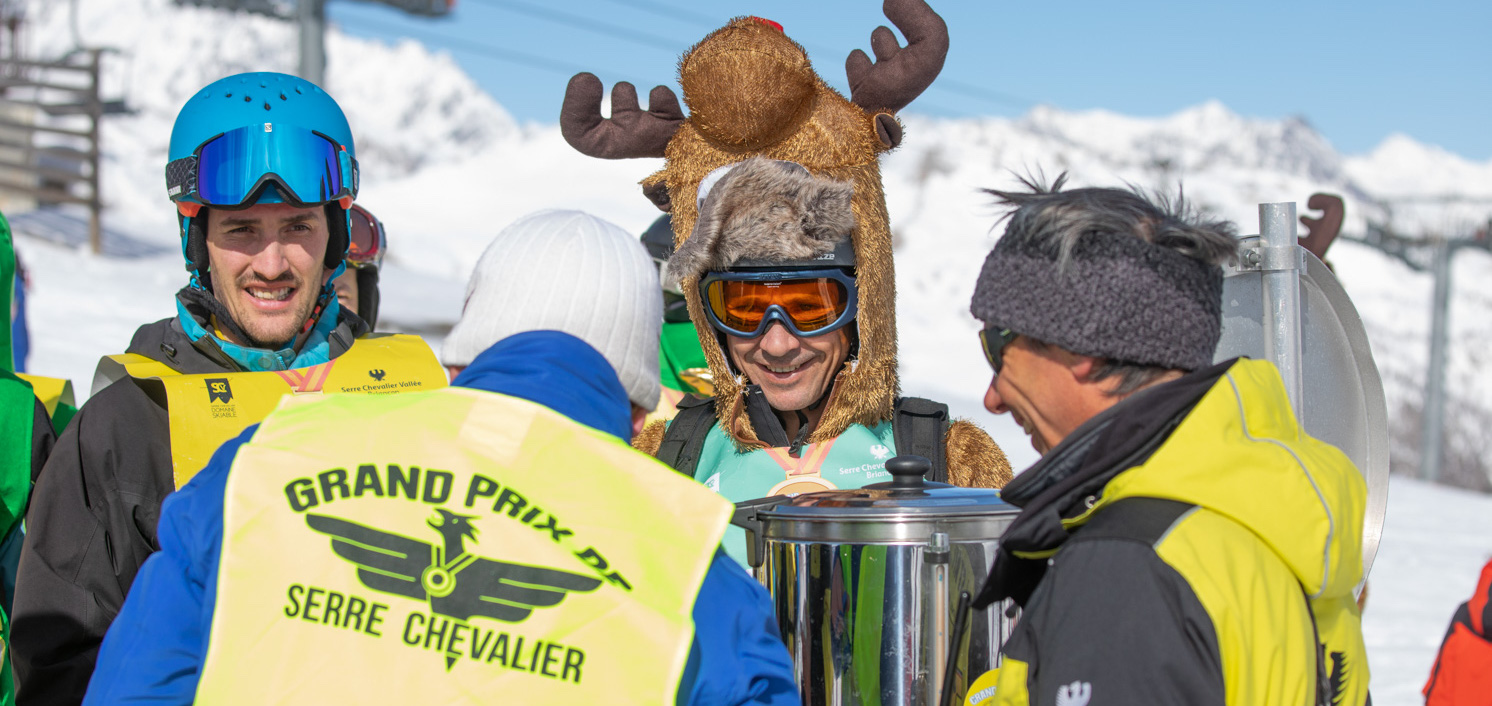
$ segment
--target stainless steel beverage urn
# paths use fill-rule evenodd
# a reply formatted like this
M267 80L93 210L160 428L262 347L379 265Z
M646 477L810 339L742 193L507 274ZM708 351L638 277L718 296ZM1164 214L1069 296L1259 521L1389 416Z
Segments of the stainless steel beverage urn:
M747 529L748 561L773 598L779 629L791 654L804 705L939 705L947 681L952 703L962 704L969 683L998 664L998 652L1013 623L999 603L982 612L969 610L961 595L976 596L993 563L998 539L1019 512L993 490L964 488L923 480L931 462L917 456L897 456L885 464L893 480L861 488L768 498L739 504L734 523Z

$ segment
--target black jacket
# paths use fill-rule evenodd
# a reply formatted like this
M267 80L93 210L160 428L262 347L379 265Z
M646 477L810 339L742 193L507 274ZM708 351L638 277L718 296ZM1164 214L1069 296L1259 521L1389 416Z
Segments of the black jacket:
M161 501L174 489L167 410L128 377L111 384L86 402L61 436L32 492L12 618L12 655L19 704L78 704L84 696L102 638L121 607L139 566L158 548L156 533ZM137 331L127 351L157 360L184 374L243 371L208 339L193 344L175 317L145 325ZM329 340L331 357L340 356L367 327L350 312L343 315ZM205 318L190 302L188 310Z
M44 405L38 399L34 404L31 447L32 451L31 472L32 481L35 482L57 441L57 436L54 430L53 425Z

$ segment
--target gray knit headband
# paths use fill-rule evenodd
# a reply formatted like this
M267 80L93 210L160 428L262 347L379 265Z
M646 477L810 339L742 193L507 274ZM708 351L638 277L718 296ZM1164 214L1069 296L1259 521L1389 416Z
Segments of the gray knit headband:
M972 314L991 328L1007 329L1077 353L1125 362L1191 371L1210 365L1220 336L1222 269L1128 234L1091 232L1083 234L1072 248L1069 260L1060 266L1055 248L1008 235L999 241L983 265L971 305Z

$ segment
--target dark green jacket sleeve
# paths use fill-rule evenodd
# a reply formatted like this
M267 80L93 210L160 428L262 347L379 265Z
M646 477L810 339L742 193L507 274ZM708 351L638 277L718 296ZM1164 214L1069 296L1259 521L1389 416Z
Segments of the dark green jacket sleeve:
M0 599L7 617L12 613L17 571L24 534L22 523L16 522L0 540ZM33 414L30 467L28 472L31 484L38 477L56 442L56 434L44 406L39 400L35 400Z
M1185 580L1142 541L1108 538L1083 540L1081 530L1057 555L1030 601L1003 653L1028 665L1029 703L1049 705L1113 704L1200 706L1224 703L1223 677L1216 635L1210 618Z

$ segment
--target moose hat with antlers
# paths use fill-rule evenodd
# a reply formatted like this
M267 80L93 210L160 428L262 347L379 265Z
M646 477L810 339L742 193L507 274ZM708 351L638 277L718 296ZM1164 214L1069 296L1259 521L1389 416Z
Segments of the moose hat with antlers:
M891 419L898 391L891 233L878 165L878 155L899 145L903 130L894 115L927 88L942 68L948 47L947 24L922 0L885 0L884 12L909 40L902 48L889 28L879 26L870 37L876 61L857 49L850 54L846 66L852 96L847 100L817 76L804 49L786 36L778 24L755 17L736 18L687 51L679 63L679 79L690 115L686 119L672 90L660 85L651 91L648 111L640 109L634 87L622 81L613 88L611 119L601 118L602 82L593 74L581 73L570 79L560 122L565 139L580 152L602 158L666 157L665 168L642 181L644 194L672 217L676 245L681 247L698 230L700 183L713 173L756 156L803 166L816 180L853 186L849 206L853 219L838 214L838 222L851 221L859 307L857 320L858 356L840 372L819 424L808 441L816 443L833 438L855 423L869 426ZM705 317L698 288L699 272L684 272L683 289L716 383L716 411L721 424L742 447L760 445L738 400L744 381L735 375ZM712 270L748 259L758 261L793 248L761 243L759 233L750 238L712 232L709 261ZM804 233L785 233L783 238L803 240Z

